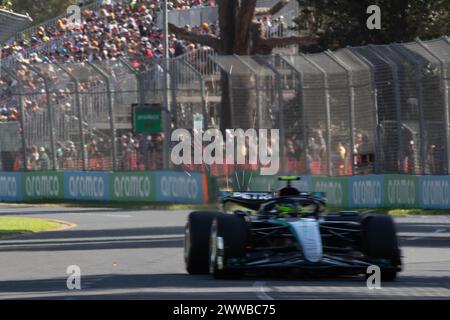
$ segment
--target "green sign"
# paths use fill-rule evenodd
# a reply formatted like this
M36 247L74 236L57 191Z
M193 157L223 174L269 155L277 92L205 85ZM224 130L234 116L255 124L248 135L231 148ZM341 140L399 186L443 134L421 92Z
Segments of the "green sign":
M135 133L143 133L156 134L162 132L162 110L160 105L133 105L133 128Z
M124 201L139 202L154 201L155 197L154 174L152 173L147 172L143 173L110 173L110 196L112 201Z
M35 172L31 173L24 173L22 176L22 189L23 195L24 200L49 200L64 199L64 174L59 172Z
M332 207L344 208L348 207L348 177L332 177L312 176L312 191L319 192L326 192L327 204Z
M419 179L417 176L399 175L385 175L384 177L385 181L384 185L385 189L385 206L389 208L419 208Z

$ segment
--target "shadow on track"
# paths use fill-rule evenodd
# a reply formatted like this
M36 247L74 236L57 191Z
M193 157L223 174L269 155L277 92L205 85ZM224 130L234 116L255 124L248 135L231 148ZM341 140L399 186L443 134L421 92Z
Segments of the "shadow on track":
M88 214L95 213L115 213L138 212L147 212L152 210L141 209L137 208L129 208L131 209L123 208L83 208L75 209L69 208L71 209L63 208L52 208L37 210L30 210L30 208L23 208L26 210L22 211L17 211L18 208L14 208L15 210L10 210L6 209L5 211L1 210L0 212L0 216L15 216L38 215L44 215L59 214L57 215L66 214L75 214L84 213Z
M69 250L103 250L124 249L155 248L183 248L183 227L150 227L148 228L112 229L86 230L72 230L61 232L29 234L18 238L0 240L0 252L66 251Z
M29 293L46 294L45 299L63 299L67 297L73 299L228 299L253 298L257 289L253 285L258 281L265 281L267 287L278 287L277 295L281 298L323 298L333 295L336 299L351 298L358 298L359 292L346 292L346 288L365 289L365 282L362 277L311 279L286 277L281 275L277 278L271 277L249 277L242 280L215 280L208 276L191 276L184 274L139 274L127 275L112 274L108 275L84 276L80 282L83 289L83 282L92 284L81 291L70 291L66 289L66 278L36 280L4 281L0 282L0 298L11 298L20 299L20 295L14 294L18 292L22 295ZM399 289L407 291L410 287L421 288L436 287L445 288L450 286L450 277L423 277L401 276L398 281L381 284L387 288ZM283 291L283 287L299 287L299 292ZM107 292L102 293L90 292L96 290L106 291L121 290L121 293ZM327 287L333 287L331 292L323 291ZM308 288L308 292L302 292L301 287ZM404 297L395 295L395 298L407 298L406 293ZM135 290L148 291L140 293ZM316 286L318 291L312 292Z

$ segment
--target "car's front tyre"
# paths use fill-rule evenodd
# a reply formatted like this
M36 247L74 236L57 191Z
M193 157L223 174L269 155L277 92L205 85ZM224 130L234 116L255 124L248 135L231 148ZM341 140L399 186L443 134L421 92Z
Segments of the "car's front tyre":
M396 231L395 224L391 216L387 215L366 215L361 222L361 240L362 250L371 260L376 261L381 270L381 281L394 281L397 276L398 270L401 265L401 260Z
M184 257L186 269L189 274L209 274L209 240L212 221L221 213L219 212L192 212L189 216L185 227L184 252Z
M236 263L245 259L248 234L247 225L243 218L235 215L227 214L219 214L213 221L211 226L210 241L210 259L209 257L210 273L217 279L236 279L241 278L244 274L244 269L238 267L234 268L230 267L234 260Z

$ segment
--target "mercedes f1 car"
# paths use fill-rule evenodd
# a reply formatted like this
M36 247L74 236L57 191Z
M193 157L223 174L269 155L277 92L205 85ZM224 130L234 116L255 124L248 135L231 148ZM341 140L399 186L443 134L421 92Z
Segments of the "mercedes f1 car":
M394 221L390 216L381 214L361 214L353 212L341 212L324 214L326 199L324 194L319 192L307 193L293 187L291 181L300 178L292 177L281 177L280 180L287 181L287 185L277 192L271 193L249 192L231 192L222 198L223 212L191 212L185 230L185 242L184 253L186 268L189 274L211 274L216 278L238 278L243 276L245 272L253 270L294 269L307 274L345 275L366 274L368 267L374 264L380 268L382 281L393 281L401 268L401 258Z

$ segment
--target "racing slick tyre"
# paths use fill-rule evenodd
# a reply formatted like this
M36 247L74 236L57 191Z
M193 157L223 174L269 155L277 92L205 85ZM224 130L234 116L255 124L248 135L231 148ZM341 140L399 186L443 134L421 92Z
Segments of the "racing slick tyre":
M401 264L400 252L397 239L395 224L391 216L385 215L366 215L361 222L361 239L362 251L371 259L378 261L380 261L379 266L381 270L381 281L393 281L396 279L398 268Z
M209 274L209 240L212 221L221 213L219 212L192 212L189 216L185 229L184 250L184 256L186 269L189 274Z
M231 259L244 259L246 254L246 249L248 234L247 225L244 219L236 215L228 214L219 214L214 220L211 227L210 246L210 273L217 279L240 279L244 274L244 269L234 268L229 268L229 263Z

